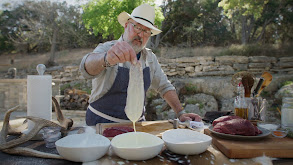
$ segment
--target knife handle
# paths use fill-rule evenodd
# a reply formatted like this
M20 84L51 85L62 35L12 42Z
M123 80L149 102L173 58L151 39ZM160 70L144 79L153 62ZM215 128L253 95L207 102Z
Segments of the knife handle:
M253 92L253 97L255 97L258 93L260 89L260 88L262 85L264 81L264 79L265 78L261 77L254 91Z

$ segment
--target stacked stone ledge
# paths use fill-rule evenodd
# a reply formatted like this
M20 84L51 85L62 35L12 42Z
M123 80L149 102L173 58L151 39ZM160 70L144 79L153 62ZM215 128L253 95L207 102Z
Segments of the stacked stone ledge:
M189 78L200 77L221 76L225 76L229 77L240 71L248 71L256 75L260 75L263 71L267 71L273 74L278 74L293 75L293 57L279 57L281 58L262 56L219 56L215 57L211 56L199 56L197 57L185 57L173 59L163 58L158 58L162 68L169 78L176 77ZM26 109L26 79L0 79L0 111L6 109L10 108L16 105L20 105L22 109ZM60 95L60 90L59 86L66 83L79 82L86 83L88 87L91 87L91 80L85 80L80 73L78 64L73 66L60 66L47 69L46 74L52 75L55 84L53 87L53 96ZM27 73L30 74L38 74L35 70L33 73ZM22 75L22 77L26 77L26 75Z
M220 56L216 57L208 56L201 56L199 57L185 57L173 59L159 58L162 68L168 76L185 76L189 77L206 76L229 76L234 74L240 71L247 71L254 74L259 75L257 74L262 74L263 71L267 71L277 75L278 73L285 74L293 74L293 57L281 57L281 58L262 56L249 56L251 57L243 56Z

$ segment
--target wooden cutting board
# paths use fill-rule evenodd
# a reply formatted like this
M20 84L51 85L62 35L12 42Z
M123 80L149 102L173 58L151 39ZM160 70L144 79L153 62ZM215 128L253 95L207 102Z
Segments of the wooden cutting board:
M150 121L136 122L135 127L136 125L136 131L140 132L144 132L152 134L157 136L161 138L162 135L166 130L173 129L173 124L167 121L168 120L163 120L161 121ZM96 125L97 133L102 134L103 134L103 131L107 128L116 126L127 126L133 128L133 124L132 122L126 123L100 123Z
M212 143L224 154L229 158L252 158L265 155L269 157L278 158L293 158L293 139L287 137L285 138L276 138L271 135L270 135L266 138L260 140L254 141L245 141L229 140L220 138L212 134L209 129L205 129L204 132L205 134L210 135L213 139L212 138Z

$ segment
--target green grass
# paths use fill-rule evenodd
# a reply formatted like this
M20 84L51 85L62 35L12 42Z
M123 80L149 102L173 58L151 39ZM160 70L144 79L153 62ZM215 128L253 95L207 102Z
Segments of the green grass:
M205 105L197 100L192 99L188 99L184 102L187 104L195 104L193 105L198 104L200 110L201 109L204 107L204 106Z
M198 56L227 56L225 55L231 56L235 55L240 56L259 56L282 57L286 57L293 56L293 43L288 43L284 44L249 44L243 45L237 44L233 44L229 46L225 47L203 46L205 47L189 47L185 48L173 47L160 47L153 50L158 57L169 58L191 57Z
M187 94L192 94L196 93L197 87L196 85L189 83L187 84L186 84L185 88L187 92Z
M293 80L289 80L281 83L281 87L288 85L289 85L293 84Z
M218 54L216 54L220 56L229 55L250 56L272 56L276 57L291 56L293 51L292 44L282 44L284 45L278 44L248 44L246 45L232 45L228 47L220 49Z
M196 100L192 99L188 99L184 102L186 102L186 104L197 104L199 102Z

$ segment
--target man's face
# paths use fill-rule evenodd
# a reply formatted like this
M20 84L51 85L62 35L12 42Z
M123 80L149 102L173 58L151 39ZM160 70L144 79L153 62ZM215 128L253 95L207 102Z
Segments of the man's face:
M141 51L146 45L147 42L151 35L150 29L138 23L131 19L125 24L124 40L130 44L135 51L137 53Z

